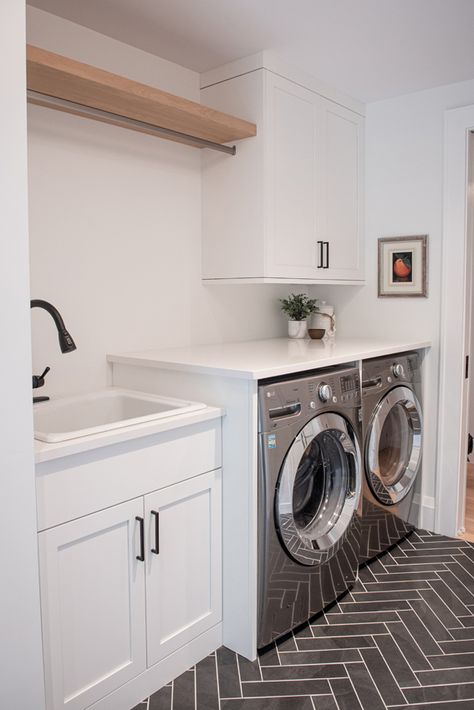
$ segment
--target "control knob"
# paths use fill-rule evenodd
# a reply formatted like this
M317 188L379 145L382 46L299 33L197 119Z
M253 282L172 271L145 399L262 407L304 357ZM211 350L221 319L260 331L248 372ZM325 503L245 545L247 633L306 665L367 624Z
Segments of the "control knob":
M324 383L319 386L318 393L319 399L323 402L325 402L329 401L332 397L332 389L330 385L325 383Z
M397 378L404 377L405 375L404 368L402 364L401 363L397 363L392 366L392 371L393 375Z

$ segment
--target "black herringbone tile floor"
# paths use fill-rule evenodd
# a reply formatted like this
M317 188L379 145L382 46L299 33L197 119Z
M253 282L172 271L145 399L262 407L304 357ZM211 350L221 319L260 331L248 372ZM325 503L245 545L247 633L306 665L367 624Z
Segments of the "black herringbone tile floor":
M383 710L419 709L474 710L474 544L418 531L390 551L361 570L359 581L341 601L294 634L271 646L254 664L223 647L137 706L136 710Z

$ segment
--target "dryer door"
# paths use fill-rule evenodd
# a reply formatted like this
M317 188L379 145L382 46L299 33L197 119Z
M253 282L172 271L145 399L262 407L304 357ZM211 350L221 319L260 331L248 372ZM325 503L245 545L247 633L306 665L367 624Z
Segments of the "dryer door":
M325 413L314 417L296 436L283 462L276 489L275 506L275 516L280 539L287 552L292 558L305 565L316 565L332 556L338 549L338 543L343 537L350 524L359 499L361 483L360 476L360 454L357 438L351 425L340 415L333 413Z
M406 496L413 485L421 464L422 444L422 415L420 405L413 391L404 385L393 389L384 396L377 406L369 426L366 438L365 461L368 481L376 498L387 506L398 503Z

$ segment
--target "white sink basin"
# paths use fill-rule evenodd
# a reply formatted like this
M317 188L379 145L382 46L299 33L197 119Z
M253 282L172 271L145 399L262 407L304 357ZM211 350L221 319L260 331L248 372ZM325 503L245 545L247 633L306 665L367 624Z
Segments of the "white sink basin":
M51 444L129 426L175 416L205 408L206 404L169 398L118 388L109 389L89 394L34 404L34 438Z

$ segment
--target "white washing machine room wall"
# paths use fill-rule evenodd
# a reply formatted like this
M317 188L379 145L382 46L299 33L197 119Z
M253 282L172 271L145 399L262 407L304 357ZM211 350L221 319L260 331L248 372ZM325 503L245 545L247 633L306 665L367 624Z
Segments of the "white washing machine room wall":
M259 384L259 510L258 543L258 621L257 644L260 649L280 636L308 620L350 588L356 579L359 562L360 524L357 512L362 486L360 407L360 375L358 367L344 367L315 373L264 381Z

